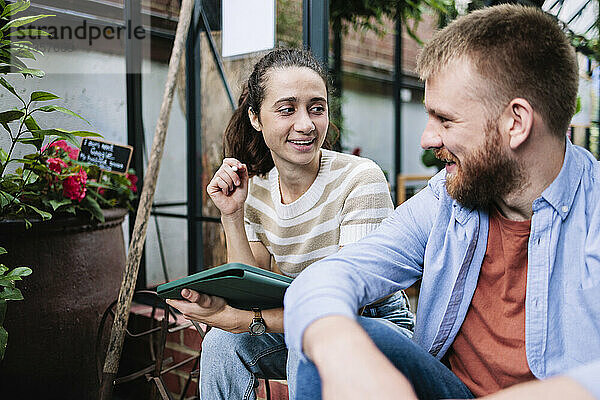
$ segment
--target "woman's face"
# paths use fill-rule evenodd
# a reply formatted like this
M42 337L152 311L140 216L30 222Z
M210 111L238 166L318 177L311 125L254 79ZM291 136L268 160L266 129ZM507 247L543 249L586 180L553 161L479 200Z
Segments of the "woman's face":
M265 141L271 152L275 165L279 168L286 165L318 167L319 163L320 148L324 142L329 123L327 99L327 90L323 79L312 69L304 67L288 67L270 70L266 76L265 95L260 112L260 120L254 113L248 112L251 122L255 129L262 132Z

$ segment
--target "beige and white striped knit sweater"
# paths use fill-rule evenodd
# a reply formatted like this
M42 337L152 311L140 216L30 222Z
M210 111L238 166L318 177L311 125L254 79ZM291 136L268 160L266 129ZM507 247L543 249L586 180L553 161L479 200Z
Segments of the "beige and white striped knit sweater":
M249 193L245 205L245 226L249 241L261 241L272 255L282 273L295 278L305 267L316 261L336 252L340 247L359 240L378 226L392 212L393 207L387 182L381 170L373 161L355 156L322 149L320 167L317 177L308 190L298 199L290 204L282 204L279 183L278 172L275 167L263 177L255 176L250 180Z

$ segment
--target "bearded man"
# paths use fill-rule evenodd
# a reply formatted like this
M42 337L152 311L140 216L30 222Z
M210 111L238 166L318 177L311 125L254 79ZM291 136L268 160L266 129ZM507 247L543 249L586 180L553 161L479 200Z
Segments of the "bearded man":
M418 71L425 83L425 105L429 117L420 144L446 163L445 169L429 181L428 187L400 206L373 234L304 270L287 291L285 301L285 331L288 347L305 352L297 380L298 399L330 399L469 398L489 395L499 398L600 398L600 163L587 151L571 144L565 134L575 109L578 77L575 53L555 20L538 9L514 5L501 5L470 13L435 34L418 58ZM421 279L415 336L411 341L385 322L357 317L355 310L382 296L408 287Z

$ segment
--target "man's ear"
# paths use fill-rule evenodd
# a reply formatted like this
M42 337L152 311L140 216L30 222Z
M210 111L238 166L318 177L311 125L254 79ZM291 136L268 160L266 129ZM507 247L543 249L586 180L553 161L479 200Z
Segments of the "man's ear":
M514 150L524 143L529 137L532 131L534 116L534 111L529 101L522 98L515 98L507 106L503 114L502 122L504 129L508 132L509 138L509 146Z
M262 131L262 127L258 117L258 115L253 112L252 108L248 108L248 116L251 124L255 130L260 132Z

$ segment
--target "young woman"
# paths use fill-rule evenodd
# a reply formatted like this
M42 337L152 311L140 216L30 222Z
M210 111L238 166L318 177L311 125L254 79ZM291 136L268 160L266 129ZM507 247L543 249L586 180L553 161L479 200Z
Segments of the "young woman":
M329 125L327 79L323 67L306 51L295 49L277 49L264 56L256 65L239 100L239 106L229 123L224 136L225 159L207 187L208 194L219 209L226 237L228 262L239 262L256 266L294 277L310 264L335 252L342 246L355 242L377 227L393 209L386 180L380 168L370 160L331 151L326 140ZM262 310L261 315L233 308L220 298L183 290L182 294L188 301L169 300L169 304L177 308L188 318L200 321L214 327L205 337L202 348L200 386L202 399L255 399L256 378L288 379L290 394L293 399L297 356L287 352L283 334L283 309ZM406 335L412 335L413 319L405 293L399 292L363 309L363 315L386 318L395 323ZM249 326L260 316L267 333L256 335L249 334Z

